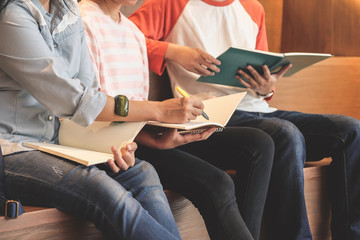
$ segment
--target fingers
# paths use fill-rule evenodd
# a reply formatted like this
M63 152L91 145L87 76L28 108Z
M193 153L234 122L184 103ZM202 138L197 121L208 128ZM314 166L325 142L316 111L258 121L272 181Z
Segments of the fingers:
M258 84L256 80L251 76L242 70L239 70L238 73L246 79L246 81L242 78L240 76L236 75L236 77L241 83L242 84L247 88L255 89L258 88Z
M190 133L182 135L182 137L186 140L182 143L185 144L190 143L190 142L206 140L208 138L216 131L216 128L214 127L210 128L209 128L199 133Z
M217 70L215 69L219 69L214 65L207 66L200 64L202 65L199 65L195 66L193 72L200 75L205 76L210 76L214 75Z
M220 65L221 63L220 61L211 55L205 52L200 49L195 49L195 51L197 51L199 53L200 57L198 61L198 65L195 66L195 72L199 73L198 74L206 76L213 75L216 73L214 72L219 72L220 70L217 65Z
M137 148L137 144L135 142L128 144L126 147L121 149L122 157L122 158L127 165L129 167L133 167L135 163L135 154L134 156L135 151Z
M203 102L199 100L191 97L189 98L182 98L182 103L185 108L184 110L186 113L187 120L195 120L197 116L201 115L204 108Z
M263 65L263 75L265 79L270 79L271 75L271 73L268 67L266 66L268 65Z
M247 88L249 88L255 91L256 92L263 93L267 93L271 92L274 88L277 81L282 75L279 74L285 74L286 69L282 69L280 73L276 74L272 74L269 69L266 65L263 65L262 68L263 72L262 75L254 68L251 66L247 66L246 68L249 72L249 74L243 71L244 70L239 70L238 73L241 76L236 76L236 77L240 82L242 84Z
M209 138L216 130L216 128L214 127L212 128L210 128L201 133L202 137L202 140L205 140Z
M165 132L164 133L161 137L157 139L157 144L156 148L164 150L165 149L171 149L191 142L205 140L217 129L215 128L210 128L200 133L186 133L186 134L178 132L178 130L176 129L170 129Z
M277 78L280 79L292 66L292 64L287 64L289 65L284 65L286 66L282 67L280 71L276 73Z
M222 64L220 63L222 62L211 55L204 51L200 49L196 48L195 50L200 53L200 54L207 62L212 63L218 65Z
M123 148L122 147L120 151L117 147L113 146L111 148L112 151L114 156L114 159L109 159L107 163L112 171L116 173L120 171L121 170L126 170L130 167L134 166L135 162L135 158L134 154L136 149L137 149L137 144L133 142L134 143L130 143Z

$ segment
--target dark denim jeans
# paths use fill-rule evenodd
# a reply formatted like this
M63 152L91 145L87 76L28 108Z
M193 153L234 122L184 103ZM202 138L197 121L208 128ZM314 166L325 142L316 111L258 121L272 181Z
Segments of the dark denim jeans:
M91 221L102 231L105 239L132 239L136 240L181 239L178 230L158 177L154 169L149 163L137 160L134 166L126 171L122 171L117 174L106 172L94 166L88 167L77 165L70 161L59 159L51 155L36 151L30 151L4 156L5 164L5 186L7 199L19 199L24 204L39 206L55 207L60 210ZM106 165L101 165L106 169Z
M204 141L194 142L172 150L158 150L140 146L136 153L139 158L143 158L152 163L156 169L165 188L173 190L187 197L199 210L204 219L207 229L212 240L226 240L230 239L239 240L258 239L263 210L265 203L273 159L274 145L270 137L262 131L250 128L226 128L223 132L215 133L208 139ZM234 169L238 172L233 179L223 170Z
M266 214L265 225L266 235L271 239L312 239L308 223L305 205L303 183L303 166L305 161L316 161L326 157L332 157L330 169L329 183L330 187L332 217L331 226L333 240L350 240L360 239L360 121L350 117L339 115L308 114L297 112L280 111L264 114L236 111L228 125L233 126L244 126L257 128L263 130L271 136L275 144L275 155L267 202L265 209Z

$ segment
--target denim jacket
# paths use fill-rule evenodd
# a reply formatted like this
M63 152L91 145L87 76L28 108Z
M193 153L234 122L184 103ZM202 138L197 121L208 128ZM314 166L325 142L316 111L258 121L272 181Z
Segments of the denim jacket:
M13 0L0 17L0 142L4 155L11 153L28 149L22 147L21 143L25 141L58 142L59 118L69 118L81 125L86 126L92 123L105 106L106 100L106 95L98 90L97 81L85 40L84 30L76 1L68 0L51 0L49 14L38 0Z

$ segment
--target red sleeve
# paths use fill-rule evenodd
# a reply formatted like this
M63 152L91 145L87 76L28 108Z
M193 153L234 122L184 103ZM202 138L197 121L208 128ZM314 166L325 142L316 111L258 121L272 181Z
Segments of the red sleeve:
M240 0L240 2L256 24L258 25L259 31L256 42L256 49L264 51L268 51L268 45L266 32L265 19L265 12L263 6L256 0Z
M169 43L163 42L171 31L189 0L146 0L134 13L129 16L129 19L134 22L137 26L144 34L147 39L146 41L150 70L161 75L165 67L165 53Z

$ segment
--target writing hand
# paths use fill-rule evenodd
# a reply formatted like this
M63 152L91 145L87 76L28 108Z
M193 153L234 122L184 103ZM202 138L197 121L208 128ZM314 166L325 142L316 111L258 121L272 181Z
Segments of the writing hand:
M158 109L160 117L158 121L172 123L185 123L190 121L196 119L197 116L201 115L204 108L203 103L199 100L192 97L187 98L174 98L170 99L160 102L161 106L160 105Z

